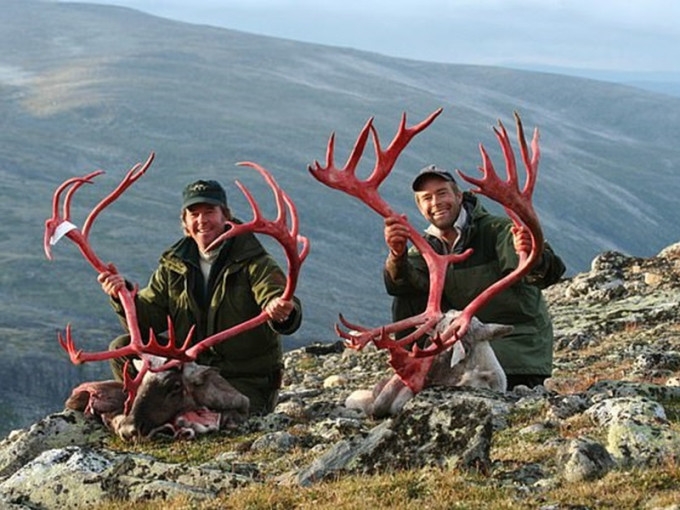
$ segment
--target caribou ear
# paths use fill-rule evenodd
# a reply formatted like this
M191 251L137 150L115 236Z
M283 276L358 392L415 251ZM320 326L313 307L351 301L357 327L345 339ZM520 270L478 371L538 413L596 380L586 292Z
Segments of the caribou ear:
M499 338L505 336L509 334L514 330L514 326L492 323L488 323L483 326L487 335L489 340Z
M149 364L149 368L156 368L160 367L168 361L168 358L163 357L149 354L146 354L145 356ZM132 361L133 366L137 372L141 371L143 367L143 360L135 357Z

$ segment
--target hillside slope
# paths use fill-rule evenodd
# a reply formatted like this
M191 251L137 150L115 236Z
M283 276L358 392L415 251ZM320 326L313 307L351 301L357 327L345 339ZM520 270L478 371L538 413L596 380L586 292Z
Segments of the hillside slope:
M55 262L46 261L41 247L44 219L49 216L52 192L65 179L101 168L108 173L75 197L72 220L80 225L90 207L116 186L126 170L155 150L157 158L148 174L100 216L92 232L91 242L102 259L111 261L132 280L144 284L161 251L180 235L178 216L180 188L198 177L219 179L228 189L230 203L237 214L247 220L251 211L233 182L238 178L250 188L267 213L273 214L272 197L257 174L233 164L249 159L269 168L299 207L302 232L312 240L311 253L303 269L298 293L305 304L305 323L297 334L286 340L286 348L335 337L332 328L339 312L358 324L375 325L388 321L389 303L382 290L381 267L385 252L380 218L363 205L314 181L305 169L314 159L323 159L329 134L337 132L336 160L342 164L364 122L372 115L385 146L396 130L402 111L412 125L442 106L445 112L409 145L381 189L387 200L421 227L408 186L417 169L431 162L473 174L480 161L478 143L483 142L499 170L504 164L491 128L499 117L511 128L513 111L520 111L528 131L540 127L542 160L535 202L549 240L566 261L571 274L586 269L594 254L611 249L646 257L677 239L677 165L680 160L680 100L597 81L487 67L423 63L345 49L308 44L165 20L124 8L30 0L4 0L0 28L0 177L3 183L0 236L0 325L5 363L15 366L38 366L37 356L50 366L58 350L55 332L71 321L77 341L88 349L103 349L119 328L90 268L75 249L65 241L54 247ZM373 150L367 149L362 172L370 170Z

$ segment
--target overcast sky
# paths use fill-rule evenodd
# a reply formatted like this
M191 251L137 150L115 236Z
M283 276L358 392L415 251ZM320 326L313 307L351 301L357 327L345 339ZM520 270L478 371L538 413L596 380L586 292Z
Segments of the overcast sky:
M537 66L614 71L680 72L680 1L675 0L258 0L89 0L93 3L121 5L169 18L303 41L367 50L393 56L429 61L533 68Z

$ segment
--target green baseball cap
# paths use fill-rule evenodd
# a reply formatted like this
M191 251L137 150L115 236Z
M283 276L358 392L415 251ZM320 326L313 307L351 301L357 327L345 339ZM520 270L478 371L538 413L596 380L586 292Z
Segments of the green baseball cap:
M227 206L227 200L225 191L217 181L211 180L198 180L186 186L183 191L183 199L182 208L185 209L193 205L200 203L204 203L221 206Z

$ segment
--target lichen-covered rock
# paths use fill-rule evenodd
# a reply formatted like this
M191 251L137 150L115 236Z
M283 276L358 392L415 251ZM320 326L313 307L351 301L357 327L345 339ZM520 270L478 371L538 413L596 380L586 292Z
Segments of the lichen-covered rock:
M392 419L390 429L393 433L375 454L362 459L365 471L412 468L433 465L441 467L454 467L471 468L485 471L489 465L489 450L493 426L493 411L491 405L478 397L466 398L467 394L442 388L428 388L406 404L402 412Z
M401 413L394 417L390 428L393 432L379 450L370 455L363 456L362 462L365 471L370 472L389 469L411 469L430 465L439 467L473 469L484 472L488 470L490 463L489 453L493 429L491 406L481 400L476 399L452 398L457 392L449 392L444 388L429 388L420 393L421 398L415 398L408 402Z
M656 465L669 460L680 451L680 434L670 428L664 409L658 402L642 397L621 397L604 399L597 403L587 410L586 414L598 424L607 427L608 434L607 449L620 464L628 466L633 465L637 466Z
M646 397L652 400L659 401L667 401L680 400L680 388L676 386L654 384L641 382L625 381L601 380L590 386L587 391L587 395L595 401L611 398L620 397Z
M97 420L89 418L78 412L67 410L61 413L52 414L26 429L15 431L0 443L0 479L10 475L44 451L49 449L77 445L99 445L110 434Z
M361 459L366 456L371 456L394 434L390 427L391 421L387 420L372 429L366 437L358 436L337 442L308 466L300 470L282 475L279 479L280 483L306 486L325 479L330 476L346 472L361 470L362 463Z
M660 258L665 258L671 260L680 260L680 242L668 246L659 252L660 253L656 256Z
M256 451L274 451L282 453L286 452L292 449L298 442L297 438L289 433L284 431L280 431L278 432L274 432L263 435L254 441L251 446L251 450Z
M57 509L87 509L106 501L120 500L137 502L155 498L170 499L181 495L197 501L216 497L218 493L231 490L252 480L241 475L205 466L190 466L162 462L152 457L138 454L126 454L103 449L96 450L86 447L71 446L64 448L46 450L1 483L0 490L9 502L20 502L34 508Z
M90 508L107 499L107 492L103 485L102 474L114 465L116 455L105 451L96 451L75 446L65 448L46 450L16 472L1 484L2 492L9 501L25 503L33 507L54 509L58 508L85 509Z
M560 421L580 413L589 407L589 401L587 397L577 394L572 395L555 395L549 399L549 408L547 416L547 419L553 421Z
M562 467L563 474L563 478L570 482L576 482L599 479L617 465L604 446L597 442L587 437L570 440L560 453L558 465Z
M294 483L306 485L343 473L370 473L420 468L426 466L471 469L486 472L490 466L489 452L492 438L494 414L508 412L509 404L501 397L492 398L493 393L478 390L469 392L458 388L428 388L407 403L401 413L380 423L365 433L361 433L361 421L346 418L323 423L316 430L327 437L330 432L338 440L318 458L305 468L281 476L282 483Z

